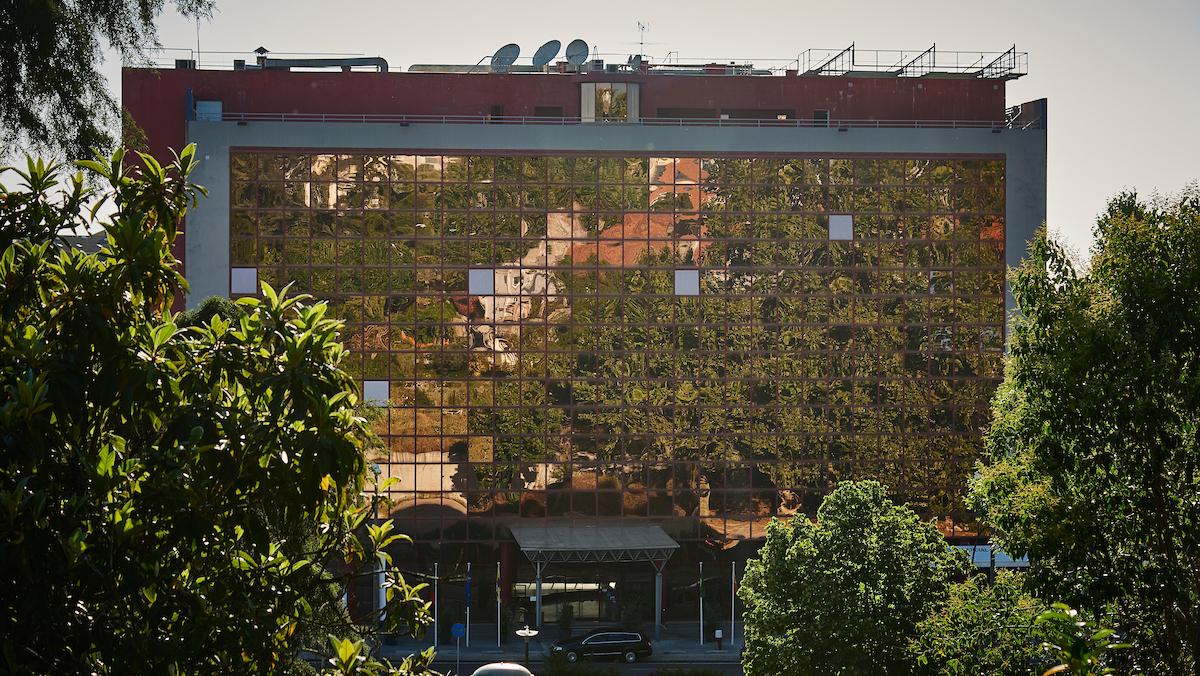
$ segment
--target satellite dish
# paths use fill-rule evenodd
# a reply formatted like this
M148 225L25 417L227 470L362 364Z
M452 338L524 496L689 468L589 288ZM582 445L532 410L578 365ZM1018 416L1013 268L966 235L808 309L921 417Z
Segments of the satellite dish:
M567 61L572 65L577 66L586 61L590 53L590 49L587 43L581 39L575 39L567 46L565 54Z
M541 67L549 63L558 53L561 47L560 40L550 40L541 46L536 52L533 58L533 67Z
M513 42L502 47L496 51L491 60L491 66L494 71L505 72L512 66L519 56L521 47Z

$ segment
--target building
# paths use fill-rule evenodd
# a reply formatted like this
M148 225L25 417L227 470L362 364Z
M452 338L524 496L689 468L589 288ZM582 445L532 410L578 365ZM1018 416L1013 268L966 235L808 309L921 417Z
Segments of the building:
M857 52L810 54L778 72L745 64L560 63L544 67L420 66L392 73L383 62L295 61L267 59L231 70L125 69L124 102L157 154L196 141L202 162L194 177L210 194L189 216L179 248L194 305L209 295L252 295L263 282L314 294L347 322L347 340L367 398L382 404L380 474L397 479L392 515L416 543L400 555L406 567L440 575L443 621L459 612L470 562L476 618L490 616L497 588L509 607L543 596L547 623L568 600L582 619L625 612L695 620L699 597L698 564L704 561L709 614L729 618L730 576L756 550L771 516L811 515L832 484L848 478L877 477L959 543L974 542L974 524L961 499L1001 370L1006 328L1005 266L1016 264L1045 215L1046 101L1007 106L1004 84L1024 72L1024 54ZM293 71L291 67L328 65L338 72Z

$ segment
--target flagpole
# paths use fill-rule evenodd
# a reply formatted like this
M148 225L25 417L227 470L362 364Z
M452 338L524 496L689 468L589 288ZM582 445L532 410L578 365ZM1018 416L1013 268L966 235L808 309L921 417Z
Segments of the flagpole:
M501 585L500 581L501 569L501 564L497 560L496 569L496 604L497 648L501 647L501 616L502 612L501 603Z
M436 561L433 564L433 647L438 647L438 565Z
M703 564L702 560L699 564L699 641L700 645L704 645L704 594L703 585L704 581L703 574Z
M466 572L466 591L465 598L466 602L465 623L465 644L468 649L470 646L470 635L471 593L471 562L468 562Z
M736 607L737 565L736 561L731 561L731 602L730 606L731 610L730 621L730 636L729 643L733 647L736 637L735 627L736 611Z

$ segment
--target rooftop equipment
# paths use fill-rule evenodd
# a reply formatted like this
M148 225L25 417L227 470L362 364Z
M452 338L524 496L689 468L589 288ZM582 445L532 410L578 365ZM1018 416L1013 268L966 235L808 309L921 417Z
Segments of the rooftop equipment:
M567 45L565 54L567 62L571 65L577 67L584 63L588 58L590 51L588 44L583 39L576 39Z
M561 47L560 41L555 39L547 42L537 49L533 58L533 66L539 68L546 65L557 56Z
M498 49L492 57L490 65L493 72L508 72L510 68L520 55L520 46L514 43L509 43Z

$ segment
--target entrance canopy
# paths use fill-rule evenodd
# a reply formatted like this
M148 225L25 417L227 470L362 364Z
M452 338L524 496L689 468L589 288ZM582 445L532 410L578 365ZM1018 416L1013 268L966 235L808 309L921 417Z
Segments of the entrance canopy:
M542 564L564 562L576 563L595 562L665 562L680 545L657 525L627 524L576 524L572 525L512 525L510 529L520 548L531 562Z

